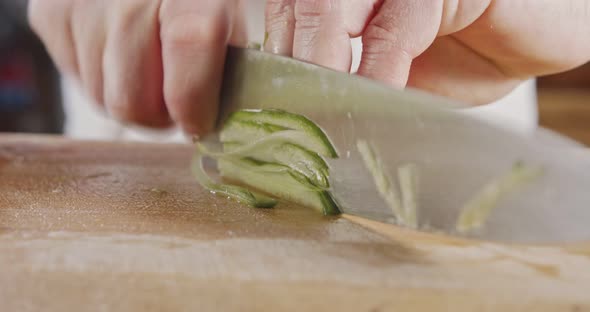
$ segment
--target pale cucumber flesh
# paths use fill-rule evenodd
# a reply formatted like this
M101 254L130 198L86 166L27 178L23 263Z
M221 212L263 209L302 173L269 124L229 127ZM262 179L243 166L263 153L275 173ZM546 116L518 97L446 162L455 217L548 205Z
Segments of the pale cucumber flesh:
M226 121L220 135L223 152L212 152L201 143L197 143L198 152L217 160L218 169L223 178L239 182L243 185L286 200L316 209L326 215L339 214L338 206L329 190L329 166L322 157L338 157L335 149L323 131L310 120L302 116L276 110L244 110L233 113ZM274 205L273 199L240 186L216 184L201 176L200 182L213 192L223 194L250 205L261 207Z
M238 201L257 208L271 208L275 206L277 202L275 199L269 197L246 189L242 187L226 184L216 183L209 178L203 169L202 158L198 153L197 156L192 160L191 169L193 175L200 184L212 193L232 198Z
M257 167L260 165L246 159L233 160L225 159L218 159L218 167L222 176L231 180L235 180L259 190L264 190L264 192L305 206L313 208L327 215L339 214L339 210L334 200L328 191L306 186L287 172L278 172L274 173L268 172L262 172Z
M292 142L295 143L309 145L305 147L323 156L333 158L337 158L338 154L335 148L331 143L329 139L322 129L317 126L314 122L303 116L286 112L281 110L243 110L232 113L226 122L247 121L272 125L300 131L306 134L307 141L303 142Z
M224 158L248 158L267 163L283 164L303 175L307 180L307 182L324 189L329 187L328 174L328 166L321 157L299 146L289 143L285 139L275 140L270 136L260 140L253 144L245 146L240 145L236 146L236 143L230 143L224 144L224 150L228 150L227 152L217 153L210 152L205 146L198 144L198 149L203 153L209 156L217 159ZM226 147L229 144L230 148Z
M288 130L288 128L283 127L271 124L264 123L248 120L240 120L229 118L220 133L220 138L221 142L233 142L247 144L256 141L277 131Z

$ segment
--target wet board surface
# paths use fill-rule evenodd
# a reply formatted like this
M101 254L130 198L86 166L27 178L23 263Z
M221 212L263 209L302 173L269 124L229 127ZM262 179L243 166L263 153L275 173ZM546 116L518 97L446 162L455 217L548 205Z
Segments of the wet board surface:
M206 192L191 178L188 167L192 151L190 146L128 143L80 142L54 137L2 135L0 139L0 310L5 311L192 311L198 310L253 311L313 311L324 310L351 311L465 311L482 310L523 311L590 311L590 246L511 246L480 242L472 242L406 230L354 217L325 217L310 209L282 203L274 209L253 209Z

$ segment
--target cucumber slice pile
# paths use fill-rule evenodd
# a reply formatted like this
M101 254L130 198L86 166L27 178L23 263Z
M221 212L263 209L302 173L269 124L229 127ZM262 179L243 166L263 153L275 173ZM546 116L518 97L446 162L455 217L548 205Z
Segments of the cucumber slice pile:
M286 200L316 209L326 215L340 214L340 210L329 189L329 167L323 157L336 158L338 153L324 132L314 123L306 117L280 110L243 110L234 113L228 117L219 136L223 147L223 152L211 152L203 144L197 143L198 151L193 171L201 184L212 192L222 194L255 207L270 207L277 203L273 199L239 186L221 184L212 182L203 171L201 162L203 155L217 160L219 173L222 177Z

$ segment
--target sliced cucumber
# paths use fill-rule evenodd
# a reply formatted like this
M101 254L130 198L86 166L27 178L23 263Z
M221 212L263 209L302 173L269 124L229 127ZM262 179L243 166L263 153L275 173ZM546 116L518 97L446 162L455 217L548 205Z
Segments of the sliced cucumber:
M276 125L248 120L238 120L234 118L229 118L224 125L224 126L220 133L220 138L221 142L238 142L244 144L256 141L278 131L288 130L288 128Z
M317 141L310 137L308 133L297 130L289 129L284 127L266 123L257 122L249 120L244 120L228 119L228 122L221 132L220 139L224 144L224 151L231 151L240 144L245 145L255 144L259 141L270 137L283 140L302 147L317 154L322 154L317 152Z
M465 233L482 228L502 197L529 182L540 177L543 173L542 168L534 166L528 166L520 162L516 162L513 166L510 171L497 178L492 180L487 184L468 201L462 209L456 223L456 229L458 232Z
M324 189L329 187L328 174L328 165L318 155L310 152L302 147L288 143L284 143L279 145L261 145L259 149L252 149L240 148L234 151L244 151L239 155L257 160L262 162L277 163L284 164L307 178L309 182L316 186Z
M232 149L232 151L224 153L215 153L208 150L203 144L197 143L198 150L205 155L217 159L234 159L245 158L252 162L259 164L258 170L265 172L276 173L281 172L292 171L297 174L296 178L303 183L310 184L322 189L329 188L328 176L328 167L319 156L308 151L298 146L288 143L278 144L260 144L260 146L251 145L249 146L241 146Z
M357 148L368 171L371 175L378 191L382 198L389 206L392 210L396 218L398 223L402 224L404 221L405 212L402 206L402 200L398 190L393 179L389 176L376 152L368 142L364 140L357 140Z
M418 167L414 164L405 164L398 167L398 179L404 213L404 221L406 225L413 228L417 228L418 224L417 214L418 210L418 189L419 191Z
M323 131L310 120L302 116L276 110L248 110L234 113L226 121L220 135L220 140L223 146L223 152L211 152L203 144L197 143L198 151L217 160L218 170L223 177L239 182L244 185L284 199L316 209L327 215L341 213L336 202L329 191L329 166L322 157L337 157L336 150ZM234 185L221 185L205 179L207 175L203 173L198 180L213 192L221 193L253 206L275 205L270 198Z
M191 166L192 172L197 181L205 188L215 194L223 195L234 199L238 201L257 208L271 208L278 204L276 200L267 196L254 192L252 192L242 187L232 185L215 183L206 174L203 168L201 155L197 155L193 160Z
M267 193L306 206L316 209L326 215L331 215L340 213L336 203L328 191L318 189L303 183L287 171L279 172L270 172L259 167L266 165L255 161L247 159L224 158L218 160L218 167L220 172L223 177L240 182L256 189L263 190Z
M230 152L226 153L216 153L211 151L204 145L200 143L197 143L197 150L205 155L218 160L221 159L242 159L248 163L251 163L255 165L257 171L269 173L290 173L294 178L303 183L315 186L319 189L325 189L325 187L317 186L314 181L311 180L310 177L302 173L301 172L286 165L282 165L274 162L270 162L250 157L245 156L241 153ZM322 173L310 172L309 175L314 178L317 175L323 175ZM325 175L324 178L328 179Z
M273 125L303 132L305 135L305 141L292 142L303 146L323 156L333 158L338 158L338 153L323 130L310 120L304 116L291 113L281 110L264 109L266 110L243 110L235 112L229 116L227 122L246 121ZM249 141L248 137L244 136L244 140Z
M379 193L384 201L392 210L398 224L413 228L418 228L417 216L418 206L418 167L414 164L409 163L402 165L397 168L398 175L397 184L387 173L387 169L371 144L364 140L357 140L357 148L368 171L371 175Z
M306 176L300 173L285 165L274 163L262 162L258 160L251 158L242 158L230 157L227 159L234 160L241 160L246 162L250 164L256 165L256 169L261 173L274 173L289 174L293 178L311 189L318 190L325 190L325 188L315 186Z

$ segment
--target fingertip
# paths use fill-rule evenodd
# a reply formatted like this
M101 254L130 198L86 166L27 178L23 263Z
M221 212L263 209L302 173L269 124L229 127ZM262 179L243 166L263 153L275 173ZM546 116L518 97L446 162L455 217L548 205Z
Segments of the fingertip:
M192 94L177 92L178 96L174 97L169 97L165 100L169 110L170 116L174 123L178 125L186 135L191 135L202 136L210 133L214 127L217 115L218 99L205 90L193 90Z

